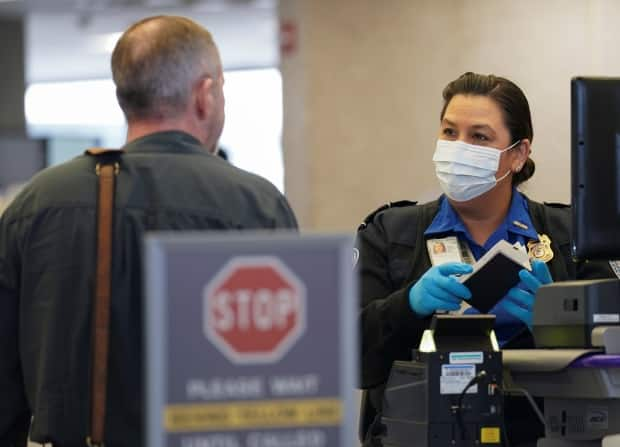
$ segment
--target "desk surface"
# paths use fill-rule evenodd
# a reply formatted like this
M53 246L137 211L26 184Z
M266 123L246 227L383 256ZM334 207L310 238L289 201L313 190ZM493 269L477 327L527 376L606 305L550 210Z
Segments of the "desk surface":
M570 365L570 367L600 368L620 368L620 355L595 354L584 356L579 358Z
M514 372L559 372L575 362L587 356L602 354L600 349L522 349L518 350L502 350L503 364L510 370Z

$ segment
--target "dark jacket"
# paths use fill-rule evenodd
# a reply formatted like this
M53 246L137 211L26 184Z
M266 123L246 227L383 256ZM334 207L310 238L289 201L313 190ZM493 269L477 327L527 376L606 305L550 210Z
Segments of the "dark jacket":
M361 301L360 321L362 333L361 362L361 388L374 390L369 394L372 404L378 411L381 406L382 388L388 377L392 363L396 360L411 360L411 350L417 348L423 331L428 328L431 317L420 318L410 309L408 296L410 287L431 267L423 232L432 222L439 209L438 200L421 205L410 202L399 202L393 206L384 207L369 216L358 231L356 247L360 251L357 266L360 275ZM547 264L555 281L583 278L598 278L614 276L608 263L575 263L570 254L570 224L571 214L569 206L541 204L528 199L528 206L531 218L537 232L548 235L552 242L551 247L556 256Z
M19 445L17 440L24 437L33 416L31 438L38 442L51 442L61 446L83 445L89 426L89 401L91 324L95 247L97 181L94 158L81 156L65 164L45 170L36 176L2 215L0 228L0 446ZM143 303L141 276L142 235L150 230L296 229L296 220L285 198L266 180L236 168L220 158L210 154L190 135L173 131L154 134L128 144L122 157L115 196L115 231L113 245L111 327L105 445L136 447L142 444L142 325Z

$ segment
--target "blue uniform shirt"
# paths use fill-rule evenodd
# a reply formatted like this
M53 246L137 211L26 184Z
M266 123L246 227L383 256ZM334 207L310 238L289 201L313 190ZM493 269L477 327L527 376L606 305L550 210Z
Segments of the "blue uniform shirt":
M482 246L476 243L458 215L444 195L440 199L439 210L431 224L425 231L425 238L443 237L454 234L461 241L466 241L476 261L499 241L503 239L512 244L518 242L525 246L529 240L538 240L538 236L535 230L530 217L526 198L514 188L511 203L506 217L501 224ZM501 346L514 335L525 327L524 323L509 314L504 310L501 301L489 312L496 315L495 331ZM466 314L479 313L476 309L468 308Z

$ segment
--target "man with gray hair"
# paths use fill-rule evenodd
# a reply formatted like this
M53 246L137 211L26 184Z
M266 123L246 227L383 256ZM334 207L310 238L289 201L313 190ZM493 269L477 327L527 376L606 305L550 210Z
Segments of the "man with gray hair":
M145 19L131 26L119 40L112 56L112 70L117 89L117 96L128 123L127 142L117 160L112 246L110 326L104 440L107 447L142 446L143 372L141 245L143 233L152 230L296 229L296 220L285 198L266 180L238 169L213 154L224 124L223 74L218 52L208 30L183 17L160 16ZM91 430L91 395L93 292L97 259L97 157L85 155L41 172L27 185L0 218L0 446L23 446L28 432L34 442L49 442L55 447L83 446Z

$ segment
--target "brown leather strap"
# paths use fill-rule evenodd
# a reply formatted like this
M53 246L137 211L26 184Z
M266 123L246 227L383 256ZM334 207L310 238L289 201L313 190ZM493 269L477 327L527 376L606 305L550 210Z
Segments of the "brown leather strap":
M103 446L105 418L108 358L109 348L112 252L115 177L118 173L119 163L110 163L105 164L99 162L96 166L96 172L99 177L97 240L97 259L95 283L93 322L93 351L91 385L91 432L86 441L88 446ZM104 161L105 156L99 156L111 151L96 152L90 150L86 152Z
M123 153L123 149L117 149L103 148L93 147L93 148L86 149L85 154L95 156L109 154L114 154Z

